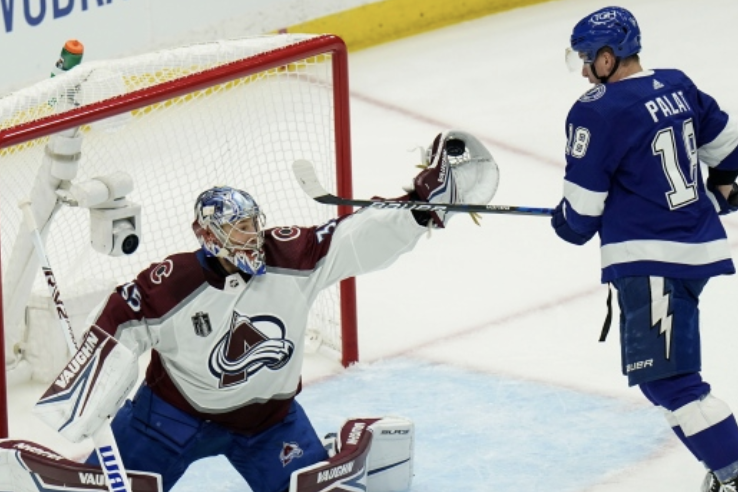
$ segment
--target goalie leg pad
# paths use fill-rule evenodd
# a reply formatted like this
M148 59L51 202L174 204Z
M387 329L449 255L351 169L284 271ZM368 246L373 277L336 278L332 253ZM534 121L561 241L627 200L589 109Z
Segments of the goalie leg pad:
M368 473L367 462L373 435L367 428L379 419L350 419L343 425L336 442L337 453L329 459L295 471L291 475L289 492L319 492L335 490L367 490L367 477Z
M132 351L99 328L93 326L86 334L79 349L33 408L33 413L70 441L78 442L94 434L102 425L106 425L108 417L114 414L133 387L137 378L138 369L137 358Z
M350 419L345 422L337 436L329 435L324 441L327 449L331 448L337 450L329 459L293 472L291 479L289 492L318 492L332 490L349 490L364 489L370 492L403 492L410 488L413 473L414 425L410 420L400 417L385 417L383 418L362 418Z
M369 428L372 432L374 437L368 459L368 492L399 492L408 490L411 484L413 473L414 435L414 423L408 419L400 417L385 417L372 424Z
M13 440L0 440L0 489L16 492L41 492L61 489L72 492L108 491L104 476L100 467L90 466L74 462L41 445L29 441ZM161 479L157 474L127 470L128 477L133 492L162 492Z

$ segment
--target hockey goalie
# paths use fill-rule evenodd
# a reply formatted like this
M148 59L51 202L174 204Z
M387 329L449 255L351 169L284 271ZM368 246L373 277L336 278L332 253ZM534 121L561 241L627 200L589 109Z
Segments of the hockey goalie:
M35 406L34 413L69 440L78 442L110 426L125 467L157 475L165 492L172 488L190 464L205 457L223 455L255 492L314 492L343 491L400 492L409 488L412 479L413 425L402 418L350 419L335 439L335 455L329 454L296 397L302 388L301 373L308 311L320 291L342 279L386 268L404 254L410 252L429 229L445 229L453 214L439 204L487 204L495 193L498 175L495 160L477 138L460 130L439 133L423 156L423 170L416 176L403 199L440 205L432 210L388 210L369 207L312 227L266 227L264 214L252 194L232 186L217 186L204 190L194 200L193 232L201 248L172 254L144 270L129 282L118 286L90 316L90 328L69 364ZM127 399L137 379L137 358L148 351L152 354L143 384ZM84 466L100 466L99 450L88 458Z

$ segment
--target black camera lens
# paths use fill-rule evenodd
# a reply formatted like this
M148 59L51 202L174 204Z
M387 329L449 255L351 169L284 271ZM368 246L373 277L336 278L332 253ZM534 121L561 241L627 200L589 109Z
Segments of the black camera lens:
M139 245L139 237L134 234L129 234L123 241L121 245L121 250L123 254L129 255L135 252Z

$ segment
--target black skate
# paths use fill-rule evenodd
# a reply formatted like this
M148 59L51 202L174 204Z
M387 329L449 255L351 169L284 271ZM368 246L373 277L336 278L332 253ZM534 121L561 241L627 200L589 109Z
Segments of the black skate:
M701 489L701 492L738 492L738 477L732 479L728 482L723 484L718 481L714 473L708 472L703 481Z

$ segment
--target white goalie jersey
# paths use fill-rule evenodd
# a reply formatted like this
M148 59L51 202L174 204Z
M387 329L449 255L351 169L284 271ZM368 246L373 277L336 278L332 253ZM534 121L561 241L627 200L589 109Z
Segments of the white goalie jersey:
M363 209L356 213L315 227L280 227L266 230L264 246L267 274L249 278L239 273L228 275L220 268L216 259L206 257L201 250L173 255L145 270L133 281L118 287L100 308L93 323L137 354L152 349L152 358L146 374L146 384L160 397L183 410L242 432L257 432L281 420L286 414L293 398L300 391L305 332L309 309L320 290L345 278L385 268L415 245L426 229L418 225L410 212Z

